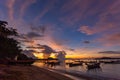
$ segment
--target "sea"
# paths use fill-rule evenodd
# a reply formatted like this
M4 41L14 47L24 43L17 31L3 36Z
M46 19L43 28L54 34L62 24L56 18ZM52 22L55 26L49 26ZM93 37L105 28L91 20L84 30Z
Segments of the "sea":
M100 68L93 69L89 70L87 69L85 64L83 62L83 65L78 66L70 67L67 65L64 66L66 67L60 66L51 67L51 69L64 71L75 73L79 75L79 74L82 75L86 76L84 75L88 76L88 75L92 77L92 76L96 77L95 76L99 78L105 78L106 80L110 80L108 79L113 80L120 80L120 64L108 64L102 63L100 64ZM43 63L39 62L37 62L34 64L41 67L42 66L44 66Z

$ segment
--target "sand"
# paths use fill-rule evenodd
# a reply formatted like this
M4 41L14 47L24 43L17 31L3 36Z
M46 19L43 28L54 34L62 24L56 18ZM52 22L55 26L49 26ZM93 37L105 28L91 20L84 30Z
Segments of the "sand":
M45 69L34 66L21 66L23 65L12 66L0 65L0 80L72 80L72 79L60 74L53 72L49 71Z

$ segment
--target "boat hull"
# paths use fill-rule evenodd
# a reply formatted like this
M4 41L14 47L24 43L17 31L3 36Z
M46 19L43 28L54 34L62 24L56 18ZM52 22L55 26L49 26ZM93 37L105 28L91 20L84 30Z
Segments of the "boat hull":
M70 63L69 66L70 67L78 66L82 66L82 63Z
M87 64L87 69L91 69L100 68L100 63L95 63L91 64Z

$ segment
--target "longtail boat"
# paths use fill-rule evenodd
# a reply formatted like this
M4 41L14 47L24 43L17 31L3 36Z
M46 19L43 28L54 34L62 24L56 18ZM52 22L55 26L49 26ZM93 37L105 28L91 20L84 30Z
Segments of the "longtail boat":
M87 69L89 69L100 68L100 63L87 63L89 64L85 64L87 65Z

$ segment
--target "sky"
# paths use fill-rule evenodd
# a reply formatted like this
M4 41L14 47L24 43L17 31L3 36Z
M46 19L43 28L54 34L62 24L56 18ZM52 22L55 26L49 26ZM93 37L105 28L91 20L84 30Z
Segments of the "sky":
M120 5L120 0L0 0L0 20L8 21L8 26L17 29L17 30L19 34L19 39L18 39L21 43L22 48L27 51L27 55L29 55L29 52L32 52L35 56L40 57L41 55L39 52L44 48L48 50L51 52L55 52L64 50L69 58L75 58L96 57L120 57ZM48 52L49 55L49 51Z

